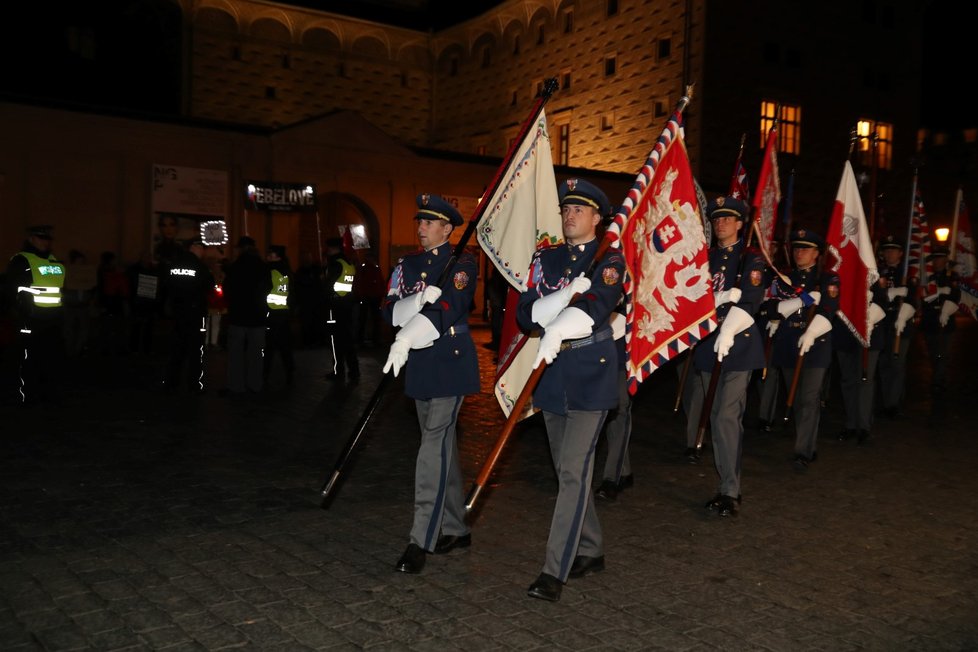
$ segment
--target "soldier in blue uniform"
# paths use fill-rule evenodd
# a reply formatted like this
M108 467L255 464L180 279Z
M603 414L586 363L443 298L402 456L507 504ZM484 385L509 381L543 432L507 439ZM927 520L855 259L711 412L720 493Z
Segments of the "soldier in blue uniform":
M698 428L704 397L709 386L716 361L722 364L709 417L715 467L719 477L719 485L716 494L704 506L723 517L737 515L741 499L741 475L743 420L749 382L753 370L763 368L765 363L762 335L754 319L765 297L765 262L756 253L745 248L743 237L745 221L749 216L749 208L744 202L733 197L718 197L707 204L706 213L711 222L716 244L709 250L709 264L720 327L698 343L692 352L695 371L684 394L688 419Z
M808 229L796 229L790 236L794 269L789 275L790 287L777 277L772 285L773 298L763 304L762 309L768 319L780 319L780 324L773 337L772 365L780 368L782 377L787 385L792 382L798 356L803 355L802 368L793 404L796 435L793 464L796 470L805 471L817 458L817 439L820 416L820 395L824 377L831 362L832 348L831 337L832 319L838 307L839 295L839 277L833 273L822 273L818 267L819 256L825 245L823 237Z
M936 291L924 296L922 306L921 327L927 347L932 367L931 393L932 397L932 416L939 418L943 417L946 386L946 363L950 338L956 327L954 314L958 311L961 293L959 286L957 274L948 268L948 250L946 246L940 245L934 247L929 258L933 265L933 272L927 283L936 287Z
M463 218L453 206L437 195L422 194L417 197L417 233L422 249L403 257L392 272L382 311L389 324L399 328L382 371L397 374L406 366L405 394L414 399L421 432L421 439L416 465L414 515L409 544L394 568L399 572L420 573L428 553L442 554L471 545L471 535L466 524L462 480L456 440L456 421L465 395L479 393L480 381L476 351L468 326L468 316L477 285L477 263L470 254L462 253L446 271L453 252L449 237L454 228L463 224Z
M867 317L870 325L869 347L863 347L845 322L837 316L833 320L832 343L838 365L840 387L845 415L845 427L837 437L840 442L855 436L859 445L868 443L873 420L873 410L877 367L884 344L883 332L875 327L886 315L881 303L886 300L886 289L874 282L868 297L870 301Z
M608 199L600 189L583 179L569 179L558 188L565 242L535 252L528 275L526 291L519 298L516 322L526 331L543 330L534 365L548 364L533 394L533 405L542 411L558 482L558 493L551 523L543 571L528 589L528 596L556 602L568 577L580 577L605 567L602 534L591 490L596 444L608 411L618 406L620 368L610 318L622 295L623 257L618 249L608 248L600 260L594 261L599 245L596 228L610 211Z
M879 397L876 403L880 405L882 415L891 418L898 416L900 405L904 398L907 353L914 334L914 316L919 306L919 284L916 278L905 278L902 263L905 245L893 236L887 236L880 244L882 263L879 268L880 278L878 284L885 294L880 303L885 312L885 317L876 327L882 338L882 348L877 369L877 381Z

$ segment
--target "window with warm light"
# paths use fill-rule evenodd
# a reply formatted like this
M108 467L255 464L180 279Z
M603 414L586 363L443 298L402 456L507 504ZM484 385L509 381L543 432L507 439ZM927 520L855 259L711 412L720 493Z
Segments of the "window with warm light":
M878 122L868 119L860 119L857 124L857 134L858 140L856 150L858 154L858 163L868 166L872 163L873 140L876 139L876 164L879 169L888 170L892 168L893 132L893 124Z
M799 105L783 104L766 100L761 102L760 129L760 146L762 150L766 145L767 137L776 117L778 121L778 152L796 155L800 154L800 141L802 110Z

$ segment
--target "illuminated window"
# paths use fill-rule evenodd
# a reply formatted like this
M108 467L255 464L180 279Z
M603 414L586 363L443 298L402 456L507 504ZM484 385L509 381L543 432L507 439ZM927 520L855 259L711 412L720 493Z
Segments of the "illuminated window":
M870 119L860 119L857 124L857 133L858 139L857 143L858 163L868 166L872 163L872 151L874 137L876 141L876 162L878 169L888 170L892 168L893 132L892 124L877 122Z
M765 148L768 134L773 124L776 112L780 109L778 116L778 151L785 153L797 155L800 153L800 141L802 112L800 106L794 105L781 104L771 101L761 101L760 128L760 149Z

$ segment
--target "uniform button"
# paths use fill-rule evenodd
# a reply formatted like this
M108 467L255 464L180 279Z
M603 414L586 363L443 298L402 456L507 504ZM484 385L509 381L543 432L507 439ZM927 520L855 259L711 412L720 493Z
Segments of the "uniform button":
M577 256L576 255L572 255L571 258L572 261L576 261L577 260Z
M421 279L425 279L427 277L427 273L422 271L420 275Z
M726 270L726 266L724 265L721 266L721 271L725 271Z
M459 350L457 349L454 350L454 355L458 356L459 354Z
M604 364L606 361L607 360L603 357L598 361L602 364Z
M568 268L564 270L564 276L569 277L571 273L571 269L569 268Z

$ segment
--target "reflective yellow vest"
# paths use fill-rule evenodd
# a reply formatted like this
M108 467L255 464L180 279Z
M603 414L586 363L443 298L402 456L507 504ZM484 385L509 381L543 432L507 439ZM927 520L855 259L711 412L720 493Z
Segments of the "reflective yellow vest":
M353 265L344 259L337 259L342 267L342 271L332 287L335 294L341 297L345 296L349 293L352 292L356 269Z
M288 308L287 302L289 291L289 277L272 268L271 273L272 287L270 292L267 296L267 304L270 310L280 310Z
M42 258L33 253L21 252L18 254L22 256L30 263L32 275L32 284L28 287L18 287L18 292L24 292L32 295L33 303L36 308L57 308L62 306L62 290L65 278L65 267L52 254L47 258Z

